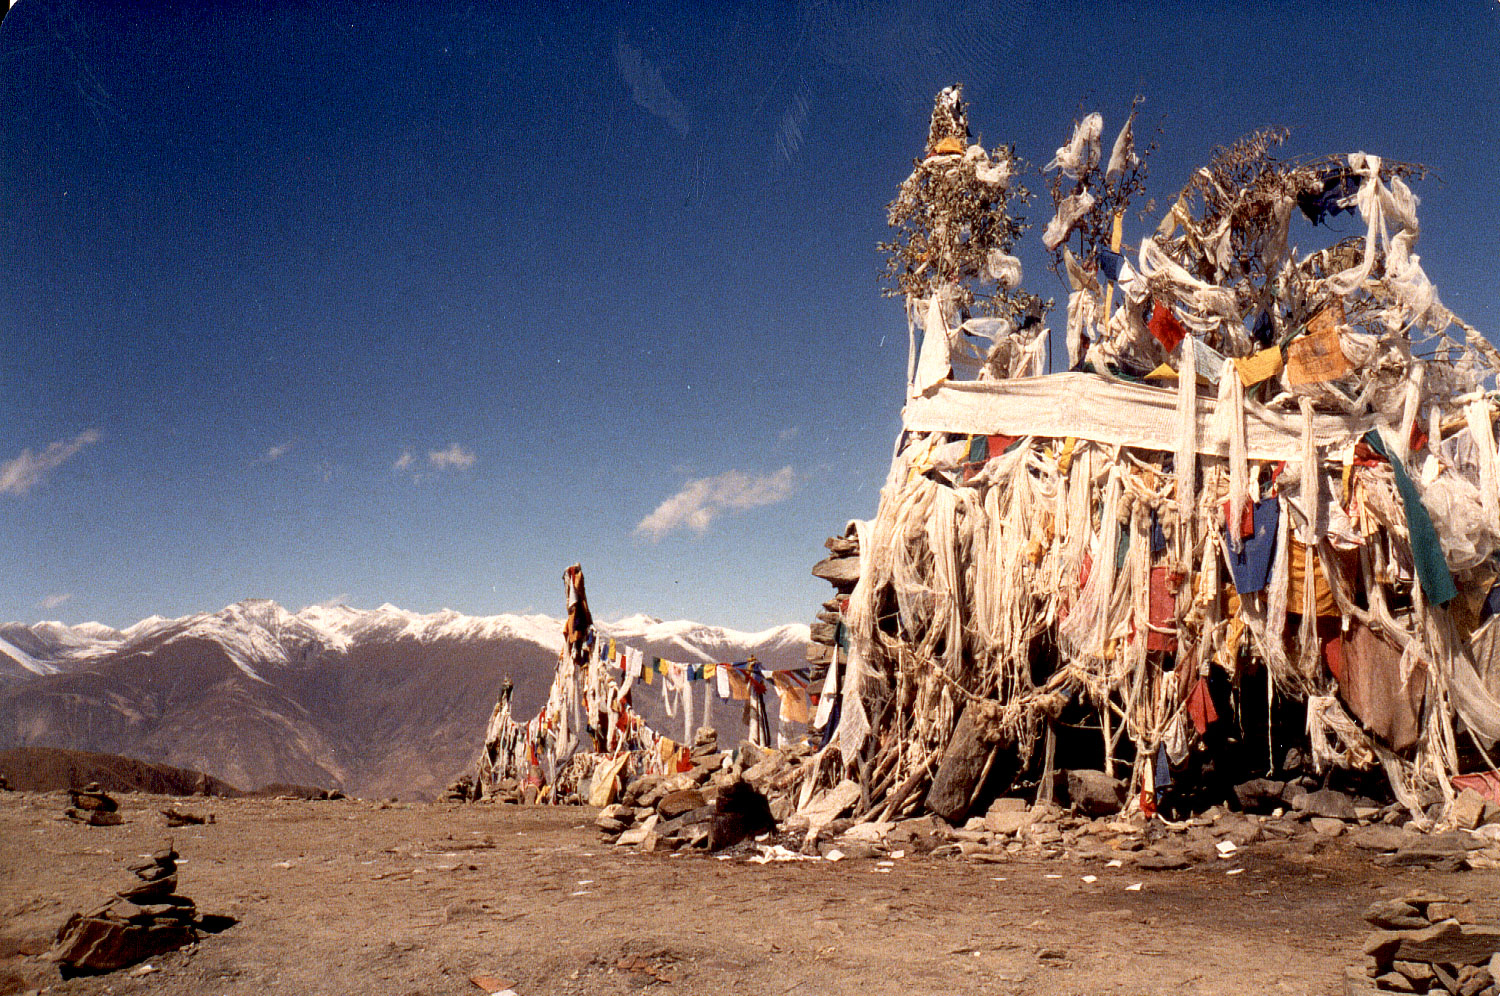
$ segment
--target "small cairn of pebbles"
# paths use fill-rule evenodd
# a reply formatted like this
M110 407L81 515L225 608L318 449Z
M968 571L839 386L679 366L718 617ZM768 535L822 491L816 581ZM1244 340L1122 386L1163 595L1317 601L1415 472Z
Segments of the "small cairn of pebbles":
M118 802L106 793L97 782L90 782L82 789L69 789L70 806L63 812L67 818L95 826L119 826L123 821L118 811Z
M1423 890L1411 893L1399 899L1378 901L1368 908L1363 917L1376 928L1367 938L1363 949L1368 958L1364 970L1350 969L1346 975L1345 996L1392 992L1462 996L1496 996L1500 991L1500 927L1472 925L1465 903Z
M64 977L114 971L197 941L200 931L217 932L235 923L232 917L198 917L194 901L177 893L177 853L170 845L142 861L128 866L135 879L102 905L86 913L74 913L58 931L56 943L49 957L58 964Z

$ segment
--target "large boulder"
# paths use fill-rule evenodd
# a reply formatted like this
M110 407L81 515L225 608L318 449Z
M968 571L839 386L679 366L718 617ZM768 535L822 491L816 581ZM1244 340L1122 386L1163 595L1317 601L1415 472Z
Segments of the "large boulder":
M710 851L718 851L763 833L775 832L776 826L767 798L745 781L736 781L724 788L716 798L708 844Z
M1111 815L1120 811L1125 803L1127 788L1123 780L1109 776L1103 771L1088 769L1072 769L1067 772L1067 783L1069 798L1075 810L1091 816Z

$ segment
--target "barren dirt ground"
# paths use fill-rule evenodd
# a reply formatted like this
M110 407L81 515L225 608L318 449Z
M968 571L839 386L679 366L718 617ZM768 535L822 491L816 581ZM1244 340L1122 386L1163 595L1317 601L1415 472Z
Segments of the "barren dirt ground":
M188 800L122 795L123 826L98 829L57 819L67 801L59 794L0 793L0 993L32 989L65 994L479 994L474 974L503 978L522 996L658 992L754 994L1209 994L1341 992L1343 967L1361 962L1362 911L1372 900L1421 886L1471 900L1480 921L1499 921L1500 872L1388 871L1338 840L1316 855L1294 854L1266 842L1252 845L1235 860L1164 873L1055 860L978 864L962 858L903 857L885 871L873 860L771 864L617 851L593 828L591 810L273 800ZM154 971L64 980L40 955L68 914L95 905L126 880L125 865L170 839L182 855L179 892L195 900L201 912L233 914L240 924L190 948L149 960ZM159 811L167 805L217 817L214 824L167 831Z

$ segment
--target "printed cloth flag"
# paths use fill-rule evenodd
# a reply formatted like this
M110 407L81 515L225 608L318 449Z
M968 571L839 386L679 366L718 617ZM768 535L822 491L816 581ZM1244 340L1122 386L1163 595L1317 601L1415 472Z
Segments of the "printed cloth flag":
M626 674L633 679L642 678L644 671L644 656L642 651L634 648L627 648L624 652L626 663Z
M1263 346L1270 346L1273 342L1275 337L1274 324L1270 312L1262 311L1258 316L1252 330L1252 338Z
M1175 631L1177 592L1182 580L1182 575L1163 566L1151 567L1149 578L1149 626L1146 643L1147 650L1173 652L1177 651L1177 641Z
M780 719L784 722L807 723L809 718L809 704L805 679L799 682L794 671L775 671L771 676L781 700Z
M1168 305L1154 299L1152 314L1148 327L1150 332L1169 353L1188 335Z
M702 671L704 680L712 680L716 679L717 663L710 662L702 665Z
M737 701L748 701L750 697L748 676L740 670L738 664L721 670L720 674L726 674L730 689L730 698Z
M1372 431L1363 439L1375 452L1390 461L1407 518L1415 571L1423 593L1429 603L1442 605L1456 597L1457 591L1443 555L1443 550L1430 516L1422 503L1414 484L1404 468L1398 461L1392 460L1378 433Z
M1360 180L1356 175L1346 170L1338 170L1323 177L1323 189L1302 194L1297 199L1299 208L1314 226L1325 220L1323 216L1334 216L1355 210L1353 203L1343 203L1357 193Z
M1201 736L1206 732L1209 726L1219 718L1213 704L1207 679L1200 677L1187 695L1186 712L1196 731Z
M1118 281L1124 259L1120 253L1100 248L1098 252L1098 263L1099 269L1109 281Z
M839 658L836 652L834 658L830 663L820 693L820 698L814 724L819 729L825 728L831 720L836 702L838 687L838 676Z
M1337 307L1325 306L1308 321L1306 334L1293 340L1287 347L1286 364L1288 384L1297 386L1337 379L1346 376L1352 369L1342 350L1337 326L1343 319L1341 301Z
M1190 343L1194 354L1196 376L1216 385L1219 383L1224 365L1227 361L1225 356L1194 337L1190 337L1185 341Z
M1289 543L1289 612L1300 616L1301 612L1307 562L1310 558L1312 563L1315 604L1315 615L1322 617L1336 617L1340 614L1329 584L1324 574L1323 566L1315 548L1295 541Z
M1273 346L1257 352L1247 357L1237 357L1233 360L1243 386L1249 388L1279 374L1285 366L1280 348Z
M720 663L715 665L715 673L717 689L717 694L720 700L729 700L732 695L732 687L730 679L730 669L728 665Z
M1244 537L1241 551L1235 554L1227 523L1224 530L1227 560L1236 591L1241 594L1263 591L1268 582L1274 555L1279 518L1279 500L1273 497L1255 503L1251 518L1253 532Z

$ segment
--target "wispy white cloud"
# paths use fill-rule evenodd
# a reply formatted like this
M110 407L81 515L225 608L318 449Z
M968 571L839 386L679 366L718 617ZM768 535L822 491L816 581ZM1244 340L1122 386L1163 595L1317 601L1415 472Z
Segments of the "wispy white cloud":
M422 480L426 471L435 473L453 470L467 470L475 464L477 459L474 452L455 442L450 444L445 448L428 450L425 459L418 456L410 449L403 449L392 465L392 472L409 475L414 482Z
M289 440L283 443L269 447L264 453L255 460L254 464L268 464L279 460L292 450L294 445L293 441Z
M67 603L73 597L71 593L56 593L47 596L40 600L38 607L44 610L52 610L60 607Z
M637 105L670 124L681 135L685 136L691 131L686 107L668 89L658 68L627 42L624 33L620 32L617 38L614 56L617 69L631 91L632 98Z
M758 475L732 470L713 477L698 479L687 482L680 491L668 498L635 526L634 534L656 540L678 529L684 528L703 534L712 522L726 511L738 511L775 504L785 500L793 494L798 483L792 467L788 466L773 473Z
M19 456L0 464L0 494L8 493L22 496L41 483L55 470L87 446L100 441L101 435L97 430L89 428L70 441L59 441L51 443L39 453L34 453L30 448L23 449Z
M476 459L474 452L465 449L457 443L452 443L445 449L428 451L428 464L437 470L458 469L467 469L475 463Z

